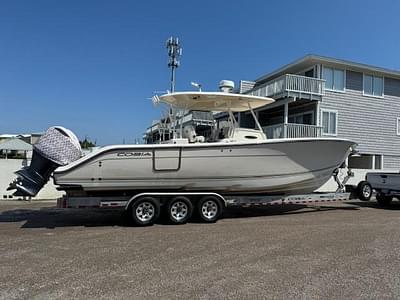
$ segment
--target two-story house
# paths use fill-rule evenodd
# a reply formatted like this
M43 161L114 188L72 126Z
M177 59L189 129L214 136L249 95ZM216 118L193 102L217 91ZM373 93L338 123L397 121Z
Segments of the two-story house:
M360 169L400 169L400 72L378 67L332 58L314 55L308 55L296 61L280 68L253 81L240 81L240 92L255 95L272 97L277 101L257 111L261 123L268 138L284 138L330 136L349 139L358 143L359 155L349 158L348 164L351 168ZM250 116L245 113L240 116L241 125L252 127Z
M327 136L350 139L358 143L357 149L359 154L348 159L348 165L357 173L351 183L357 184L369 170L400 170L400 72L370 65L315 55L308 55L298 60L284 66L253 81L241 81L238 92L260 96L274 97L275 102L257 110L258 118L268 138L286 138ZM250 113L234 114L242 127L256 127ZM219 113L214 116L219 127L223 127L228 116L223 113Z

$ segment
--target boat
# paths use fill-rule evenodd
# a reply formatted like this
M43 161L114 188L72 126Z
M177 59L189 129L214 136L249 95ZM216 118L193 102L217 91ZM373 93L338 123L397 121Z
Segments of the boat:
M119 145L106 146L75 160L78 145L66 140L77 140L70 132L59 127L49 129L53 135L52 142L46 142L46 133L38 143L47 145L43 147L34 147L40 160L50 160L46 167L41 167L37 170L31 169L39 164L32 161L31 167L17 173L18 177L10 186L18 195L34 196L53 173L54 183L69 195L80 196L103 195L129 195L145 191L158 191L177 192L181 191L200 192L208 191L227 195L244 194L276 194L289 195L310 193L322 186L342 164L357 144L349 140L336 138L310 138L268 139L264 133L254 110L275 101L270 98L224 92L198 92L190 91L170 93L154 98L155 102L163 102L178 109L203 111L224 112L229 116L229 126L225 128L218 128L208 140L196 134L192 127L178 128L172 139L161 144ZM240 128L233 114L250 110L257 128ZM67 146L49 156L46 152L54 141L54 135L59 135ZM68 152L67 147L72 147L67 159L53 158L55 153Z

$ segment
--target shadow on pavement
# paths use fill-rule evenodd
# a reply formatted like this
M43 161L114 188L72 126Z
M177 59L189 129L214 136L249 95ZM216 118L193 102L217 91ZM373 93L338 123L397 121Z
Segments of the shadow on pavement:
M317 205L292 205L286 204L284 205L279 205L260 207L253 207L231 208L224 213L224 218L244 218L264 216L285 215L302 214L311 213L315 213L319 211L338 210L356 210L360 208L357 206L329 206L325 204L319 206Z
M51 208L45 207L47 208L31 209L17 209L0 212L0 223L25 222L20 228L50 228L73 226L83 226L87 227L104 226L124 226L125 221L120 211L107 211L103 210L99 211L95 210L73 209L65 209Z
M377 202L378 201L373 200L369 201L361 201L347 202L345 203L357 205L360 207L367 207L379 209L390 210L400 210L400 201L394 200L388 205L382 205Z
M81 226L88 227L113 226L134 226L126 215L120 210L90 209L62 209L51 207L43 207L35 209L21 208L12 209L0 212L0 223L11 223L24 222L20 228L49 228ZM259 207L244 207L230 208L225 211L223 218L227 219L242 218L249 218L253 217L297 214L314 213L319 211L336 210L355 210L359 208L358 202L353 206L347 206L343 207L337 206L328 206L282 205ZM157 223L164 225L169 223L166 216L162 214ZM199 219L193 218L188 222L193 223L199 223Z

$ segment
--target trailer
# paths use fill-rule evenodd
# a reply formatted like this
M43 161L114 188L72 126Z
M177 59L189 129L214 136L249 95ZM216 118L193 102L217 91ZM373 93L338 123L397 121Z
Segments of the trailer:
M304 195L293 195L289 196L279 195L222 195L218 193L210 192L147 192L141 193L131 196L101 196L85 197L65 196L57 200L57 206L61 208L97 208L118 209L125 213L136 225L150 225L157 221L161 212L165 213L169 220L173 224L181 224L185 223L195 214L204 222L209 223L216 222L221 216L225 209L233 207L249 207L272 206L293 204L304 205L311 205L331 203L349 200L357 198L356 193L339 191L332 193L316 193Z
M340 170L338 169L333 173L333 177L337 184L337 188L335 192L329 193L314 193L302 195L284 195L280 194L272 195L256 195L252 194L248 195L237 195L223 194L216 192L195 192L173 191L161 191L137 192L136 194L118 195L83 195L67 191L67 195L58 199L57 204L58 208L103 208L120 210L136 224L141 226L150 225L156 222L162 211L164 212L172 224L182 224L187 222L193 215L197 215L200 220L207 223L212 223L217 221L221 216L225 209L232 207L252 207L286 205L314 205L339 202L360 198L364 193L363 186L357 186L345 185L354 174L350 169L347 169L342 180L339 179Z

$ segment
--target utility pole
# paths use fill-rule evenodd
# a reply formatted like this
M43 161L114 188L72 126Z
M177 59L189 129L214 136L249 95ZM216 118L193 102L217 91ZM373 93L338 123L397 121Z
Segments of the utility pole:
M182 49L180 45L179 39L177 37L173 37L171 36L166 42L166 47L168 50L169 61L168 62L168 67L171 68L171 92L173 93L175 90L175 79L176 81L175 75L176 67L177 69L180 65L180 61L179 60L182 54Z
M174 94L175 88L175 83L176 79L175 74L176 69L181 65L179 60L182 54L182 49L180 45L179 38L171 36L166 42L166 47L168 50L169 61L168 62L168 67L171 68L171 85L170 92ZM177 114L176 110L171 107L169 111L169 115L173 138L176 138L176 124L174 124L177 120Z

